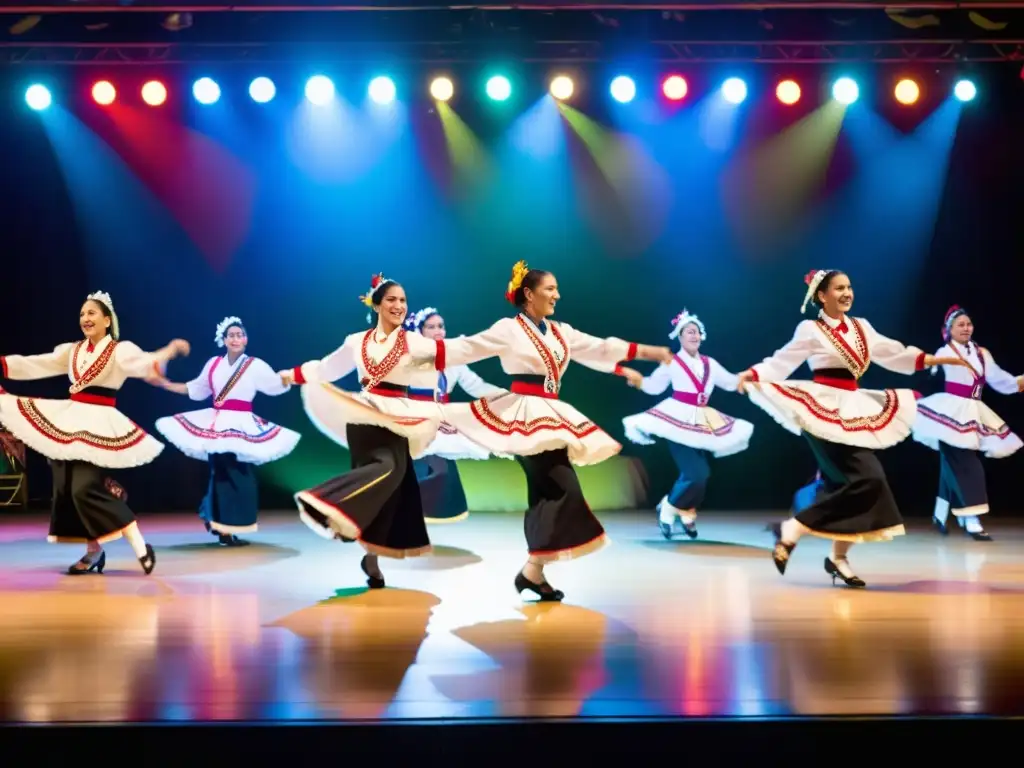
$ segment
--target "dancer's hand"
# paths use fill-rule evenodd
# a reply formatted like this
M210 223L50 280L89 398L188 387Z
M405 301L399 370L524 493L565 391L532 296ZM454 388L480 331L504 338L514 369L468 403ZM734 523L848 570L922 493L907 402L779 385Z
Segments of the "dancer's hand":
M971 367L967 361L959 357L938 357L926 354L924 360L924 367L929 368L937 366L947 365L967 367Z
M637 371L631 368L620 366L620 373L626 380L628 385L638 389L642 386L643 376Z
M670 348L662 346L663 347L655 347L651 350L653 354L652 359L663 364L667 364L671 363L674 355Z
M169 345L176 356L187 357L190 353L190 344L186 340L180 339L173 339Z
M739 393L745 393L747 383L755 381L754 372L749 369L738 374L737 389Z
M289 387L294 384L294 374L292 370L281 370L278 374L284 386Z
M1024 376L1019 376L1017 379L1018 393L1024 392ZM0 386L0 393L3 393L3 388Z

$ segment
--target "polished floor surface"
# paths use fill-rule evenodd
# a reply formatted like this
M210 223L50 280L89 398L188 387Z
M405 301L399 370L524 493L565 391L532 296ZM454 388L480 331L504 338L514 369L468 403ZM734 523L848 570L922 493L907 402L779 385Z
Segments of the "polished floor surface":
M522 520L514 515L474 515L462 523L432 526L435 556L403 562L383 561L389 589L367 592L358 564L361 550L315 537L291 515L267 516L249 548L220 549L192 516L150 516L142 525L158 554L157 571L145 578L124 540L109 545L106 575L72 578L61 573L78 555L78 548L45 544L45 514L29 518L0 514L0 721L279 720L521 716L736 716L956 713L1024 714L1024 529L991 523L996 542L979 543L957 534L944 539L920 524L897 542L854 547L851 562L870 587L859 591L833 586L821 567L828 543L802 540L784 578L771 565L764 517L719 514L702 517L699 540L664 541L649 514L603 515L614 544L596 555L548 568L549 579L568 594L561 606L520 602L511 585L522 560Z

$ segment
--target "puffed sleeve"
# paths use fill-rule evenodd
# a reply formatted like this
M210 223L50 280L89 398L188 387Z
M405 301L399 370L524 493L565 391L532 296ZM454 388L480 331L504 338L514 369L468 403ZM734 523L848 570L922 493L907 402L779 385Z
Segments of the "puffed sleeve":
M12 380L34 380L69 374L69 360L74 343L66 343L57 346L51 352L38 355L25 356L15 355L0 357L0 377Z
M727 391L735 392L738 388L738 376L730 372L726 369L713 358L709 358L709 364L711 368L711 378L713 385Z
M120 341L115 350L114 356L117 365L127 377L145 379L155 376L159 377L163 375L161 361L155 353L146 352L130 341Z
M615 337L602 338L583 333L564 323L558 323L558 327L570 349L571 358L576 362L600 372L615 373L619 363L635 360L638 345Z
M1014 376L998 366L990 352L984 348L979 348L980 354L984 355L986 383L996 391L1002 394L1017 394L1020 390L1021 376Z
M357 338L361 334L356 334L346 338L345 342L336 350L320 360L310 361L292 369L293 379L295 383L300 385L314 382L333 382L351 373L356 367L356 354Z
M290 391L290 386L283 383L280 376L264 361L254 357L245 375L252 376L256 390L264 395L277 396Z
M668 387L671 383L670 364L660 364L650 375L643 378L640 388L643 393L654 396L662 394Z
M505 348L508 342L508 333L511 323L516 322L508 318L503 318L486 330L470 336L462 336L448 340L437 341L436 358L428 355L428 359L433 359L437 370L443 370L447 367L465 365L496 356ZM423 339L429 343L436 343Z
M186 383L188 397L192 400L197 401L202 401L210 398L214 395L209 382L211 369L218 357L214 357L209 359L197 377Z
M814 336L816 332L814 322L805 319L798 325L790 342L778 350L772 355L751 367L750 371L754 374L754 381L764 382L785 380L802 364L809 358L817 348L818 343Z
M858 319L867 334L871 360L890 371L909 375L919 371L923 370L926 353L917 347L907 346L898 341L889 338L876 331L870 323L862 319Z

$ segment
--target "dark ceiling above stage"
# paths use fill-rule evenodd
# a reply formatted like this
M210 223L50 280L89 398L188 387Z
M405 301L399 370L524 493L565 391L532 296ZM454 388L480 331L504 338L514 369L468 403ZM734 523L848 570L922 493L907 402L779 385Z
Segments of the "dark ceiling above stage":
M0 56L6 62L86 63L90 62L255 61L305 59L314 51L319 60L346 60L380 55L417 60L470 61L504 56L530 61L591 61L626 55L645 55L659 60L798 62L847 61L915 61L922 62L1010 61L1024 58L1024 3L909 3L897 14L880 3L769 3L719 2L663 4L534 1L525 7L482 3L454 8L424 1L341 3L244 2L230 5L204 0L176 6L151 0L104 3L43 0L0 11Z

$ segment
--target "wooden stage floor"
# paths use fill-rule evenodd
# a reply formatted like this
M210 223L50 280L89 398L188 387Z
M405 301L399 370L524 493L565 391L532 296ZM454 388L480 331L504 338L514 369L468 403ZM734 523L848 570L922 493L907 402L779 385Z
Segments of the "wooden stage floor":
M764 517L709 513L701 519L700 540L665 542L656 529L653 513L603 514L614 545L592 556L549 568L549 579L568 594L564 605L526 605L514 594L513 579L524 558L521 517L478 514L461 523L431 526L435 556L401 563L382 561L390 588L369 593L358 565L361 549L317 538L291 514L267 516L249 548L220 549L192 515L150 516L142 524L159 557L155 574L144 577L124 540L109 545L106 576L62 576L80 549L45 544L45 517L0 517L0 721L50 723L77 721L284 721L507 717L620 716L750 717L812 715L1024 714L1024 528L993 520L994 543L978 543L956 533L945 540L919 522L903 540L853 548L853 565L870 586L860 592L832 585L822 568L827 542L804 539L784 578L771 565Z

